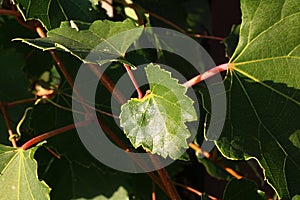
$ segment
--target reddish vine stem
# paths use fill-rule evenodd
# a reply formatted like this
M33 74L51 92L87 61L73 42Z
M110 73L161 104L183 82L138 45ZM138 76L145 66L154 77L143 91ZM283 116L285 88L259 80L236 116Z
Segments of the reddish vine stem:
M122 4L135 10L139 10L145 13L150 13L148 14L167 24L174 28L180 32L190 36L192 37L201 38L210 39L214 40L223 41L224 39L225 38L215 36L211 36L207 35L196 34L190 33L185 30L179 26L165 18L155 13L145 9L137 4L124 2L123 0L114 0L114 1ZM105 0L103 1L107 2Z
M83 102L84 102L84 98L80 95L79 91L74 87L74 82L71 76L66 69L61 61L59 57L54 50L49 50L50 53L52 57L56 63L62 73L66 79L68 83L73 90L77 97ZM41 38L43 38L47 37L45 33L42 28L38 26L37 28L36 26L36 31ZM86 106L82 105L86 113L90 113L88 112L90 111Z
M142 99L143 95L143 94L140 88L139 87L139 86L133 74L129 65L124 63L125 64L123 64L133 84L138 94L138 98L141 99Z
M186 186L186 185L174 182L175 185L183 188L189 191L194 193L195 194L201 197L202 197L203 193L189 186ZM211 200L218 200L218 198L211 196L210 194L209 197Z
M7 105L6 107L5 103L0 102L2 103L0 103L1 111L5 120L6 125L8 132L9 135L11 139L11 144L12 142L13 147L17 147L17 145L15 137L14 136L13 138L14 134L10 125L9 118L7 112Z
M183 86L187 87L191 87L197 84L202 81L207 79L223 71L225 71L231 67L230 64L226 63L215 67L209 70L204 72L204 73L198 75L184 83Z
M106 124L101 121L103 120L98 120L99 123L104 132L120 147L127 152L131 152L130 151L120 138L118 138L110 128L105 125ZM167 192L164 186L158 177L152 172L147 172L147 174L161 189L167 193ZM148 170L147 170L147 166L146 166L135 157L134 156L132 157L139 166L147 171L150 171Z
M168 173L165 168L163 168L159 169L161 165L160 166L160 161L154 156L155 155L149 154L152 161L152 162L158 170L157 171L168 193L170 198L173 200L181 200L181 199L175 186L173 183L173 182L168 174Z
M89 124L92 121L88 120L84 120L86 121L76 122L78 123L68 125L57 129L52 131L47 132L38 136L33 138L25 143L20 147L24 150L25 150L42 141L60 134L73 129L77 127L85 126Z
M11 16L21 17L21 15L18 11L12 10L0 9L0 15L4 15Z
M23 99L11 102L6 103L7 108L8 107L12 107L16 105L21 104L29 103L33 102L37 100L36 98L29 98L27 99Z
M92 64L88 63L90 64L87 64L88 68L98 77L101 82L107 89L118 102L120 105L124 104L127 100L121 92L116 88L115 89L115 85L110 79L102 70L99 65Z

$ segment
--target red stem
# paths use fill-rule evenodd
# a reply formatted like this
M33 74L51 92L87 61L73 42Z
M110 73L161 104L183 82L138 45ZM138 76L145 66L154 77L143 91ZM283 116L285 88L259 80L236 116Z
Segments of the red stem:
M189 80L185 83L182 85L186 87L191 87L197 84L202 81L207 79L223 71L225 71L230 68L230 64L226 63L215 67L207 71L202 74L200 74Z
M169 197L173 200L181 200L181 199L175 186L173 183L173 182L168 174L168 173L165 168L160 168L162 169L157 170L158 173L166 190L169 195ZM150 154L149 153L150 159L151 157L152 163L156 166L154 167L159 168L160 164L160 162L154 155Z
M138 94L138 98L141 99L142 99L143 95L142 91L140 89L134 76L129 65L127 64L123 64L133 84Z
M86 121L76 122L78 123L68 125L57 129L52 131L47 132L31 139L21 146L22 149L25 150L42 141L47 139L65 132L73 129L77 127L89 125L88 124L92 121L88 120L84 120Z
M24 99L11 102L9 102L5 105L8 107L11 107L16 105L25 103L29 103L33 102L37 100L36 98L27 98L29 99Z
M124 104L127 100L121 92L116 88L115 89L115 85L109 78L102 70L100 67L100 66L93 64L87 64L87 65L92 72L98 77L102 76L101 77L100 80L101 82L113 96L116 99L120 105Z
M12 10L0 9L0 15L4 15L11 16L21 17L22 15L17 11Z
M0 104L1 110L2 113L5 120L6 126L8 130L9 136L11 136L15 135L14 134L11 128L8 115L7 112L7 105L4 105L6 104L1 102ZM13 137L12 137L11 142L13 146L13 147L17 147L16 139Z

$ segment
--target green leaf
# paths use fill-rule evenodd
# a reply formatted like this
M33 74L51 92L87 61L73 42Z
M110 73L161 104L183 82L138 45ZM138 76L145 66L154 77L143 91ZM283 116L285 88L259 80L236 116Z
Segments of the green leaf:
M164 157L170 156L172 159L176 159L181 156L188 147L186 139L191 135L184 122L195 121L197 118L196 112L193 106L193 102L189 97L185 95L187 89L178 83L176 79L172 78L170 73L162 69L157 65L149 64L145 69L150 87L150 93L141 99L133 98L121 107L120 124L123 128L125 133L135 148L140 146Z
M229 180L233 177L231 175L222 168L219 166L218 166L212 161L206 158L201 158L197 157L198 161L203 164L208 174L213 177L217 179L224 180Z
M130 199L126 190L126 189L121 186L120 186L116 192L109 198L106 197L102 195L100 195L96 197L91 199L92 200L128 200ZM80 200L85 200L85 198L79 198L81 199L77 199Z
M9 48L11 49L0 49L0 56L1 64L0 68L1 72L0 77L0 95L1 101L9 101L18 100L24 98L32 97L28 91L29 84L27 78L26 80L26 75L22 70L22 69L25 65L25 59L23 55L17 52L14 48Z
M33 157L35 152L38 147L30 148L32 149L26 150L18 149L2 145L0 145L0 173L1 171L0 180L0 190L1 198L6 199L22 199L27 200L34 199L50 199L49 192L50 194L50 189L44 181L40 181L37 176L37 164Z
M293 196L292 200L300 200L300 195L296 195L294 196Z
M46 38L30 39L14 39L16 40L20 40L28 44L43 50L57 49L69 52L80 59L87 62L96 62L100 64L113 60L124 55L131 44L139 38L143 31L143 27L136 27L131 20L126 20L122 22L114 22L105 20L103 21L96 21L91 24L80 22L74 22L80 31L72 28L70 22L62 22L60 28L49 31ZM96 56L91 56L90 60L85 60L88 54ZM124 32L133 29L135 31Z
M72 20L79 20L89 22L91 22L97 19L103 19L105 16L105 11L99 12L96 11L94 6L90 2L86 0L73 0L63 1L41 0L13 0L14 4L16 4L18 9L23 16L25 20L29 19L37 19L41 21L48 30L59 27L61 21Z
M227 185L225 190L224 193L223 200L241 200L239 199L248 200L267 200L267 199L262 192L258 191L258 190L257 186L255 182L244 179L236 180L238 179L232 179Z
M239 43L235 52L231 59L232 71L226 78L225 83L228 94L228 107L227 117L223 133L217 144L223 154L233 159L249 159L255 157L264 169L268 181L276 190L281 199L290 199L296 194L300 194L300 152L298 138L300 127L300 80L300 69L300 1L296 0L274 1L264 1L256 0L250 1L242 0L241 4L243 16L241 26Z

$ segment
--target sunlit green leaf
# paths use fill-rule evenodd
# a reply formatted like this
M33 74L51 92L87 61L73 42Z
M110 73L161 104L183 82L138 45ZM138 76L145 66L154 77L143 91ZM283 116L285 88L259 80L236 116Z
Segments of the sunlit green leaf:
M33 157L35 152L38 147L35 147L28 150L24 150L0 145L0 186L1 184L0 190L1 198L6 199L22 199L27 200L46 199L50 199L49 192L50 194L50 189L45 182L38 179L37 172L37 164Z
M242 0L241 4L243 16L241 26L239 43L236 50L231 59L232 71L226 78L225 82L228 93L228 107L227 118L222 136L217 143L220 150L228 157L236 159L248 159L255 157L260 163L270 184L275 188L280 198L289 199L296 194L300 194L300 150L298 146L298 135L300 128L300 69L300 4L299 0L271 1L262 1L256 0L250 1Z
M49 31L46 38L30 39L16 39L43 50L58 49L64 51L69 52L80 59L87 62L95 62L102 64L108 61L115 61L117 57L122 57L131 44L139 38L142 33L143 29L142 27L136 27L134 23L130 20L126 20L122 22L114 22L106 20L102 21L96 21L91 24L80 22L74 22L79 30L73 27L70 22L63 22L59 28ZM126 32L126 31L134 29L134 31ZM88 54L90 57L86 58Z
M141 99L133 98L121 107L120 124L133 145L136 148L140 146L164 157L169 156L174 159L180 157L188 146L186 139L191 135L184 122L195 121L197 118L196 113L191 99L185 95L187 89L178 83L176 79L172 78L170 73L162 69L157 65L149 64L145 69L150 87L150 93Z

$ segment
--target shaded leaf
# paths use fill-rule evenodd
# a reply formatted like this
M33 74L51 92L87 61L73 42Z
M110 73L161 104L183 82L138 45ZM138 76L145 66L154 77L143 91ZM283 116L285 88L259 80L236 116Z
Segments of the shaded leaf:
M244 179L236 180L238 179L232 179L227 185L224 194L223 199L226 200L241 200L239 199L248 200L267 200L267 199L262 192L258 191L258 190L257 186L255 182Z
M2 145L0 145L0 173L1 171L0 180L0 190L1 198L6 199L22 199L27 200L34 199L50 199L49 195L50 189L44 181L40 181L37 176L37 164L33 157L35 152L38 147L30 148L32 149L26 150L18 149Z
M300 65L300 2L296 0L289 0L272 2L255 0L251 1L242 0L241 4L243 16L241 27L239 43L236 50L231 59L232 71L226 78L225 83L228 94L228 109L226 122L222 135L217 144L222 153L228 157L235 159L248 159L255 157L264 169L268 181L276 190L281 199L290 199L296 194L300 193L300 151L296 136L300 128L300 83L299 79L300 73L298 69Z
M57 49L69 52L80 59L87 62L95 62L102 64L108 61L115 61L116 58L124 56L125 52L133 42L137 40L142 33L143 29L142 27L137 28L131 20L126 20L122 22L114 22L105 20L103 21L96 21L91 24L80 22L74 22L78 28L79 32L74 28L72 28L70 22L62 22L60 28L49 31L46 38L30 39L14 39L16 40L20 40L28 44L43 50ZM135 31L125 32L132 29ZM86 58L88 54L90 57Z
M191 135L184 122L195 121L197 118L193 105L193 101L189 97L185 95L187 89L178 83L176 79L172 78L170 73L162 69L157 65L149 64L145 69L150 87L150 93L141 99L133 98L121 107L120 124L123 128L125 133L135 148L140 146L164 157L170 156L172 159L176 159L181 156L188 147L186 139Z
M231 175L222 168L218 166L212 161L206 158L199 158L198 156L198 161L203 164L206 170L209 175L218 179L225 180L229 180L233 177Z
M230 58L233 54L238 44L239 39L240 25L233 25L230 33L222 42L225 45L226 49L225 48L226 53L226 57Z
M95 6L91 4L89 0L73 0L63 1L41 0L13 0L14 4L16 4L18 9L23 16L25 20L30 19L37 19L41 21L48 30L56 28L60 25L61 21L72 20L79 20L89 22L91 22L97 19L102 19L106 16L104 11L100 12L95 9Z

